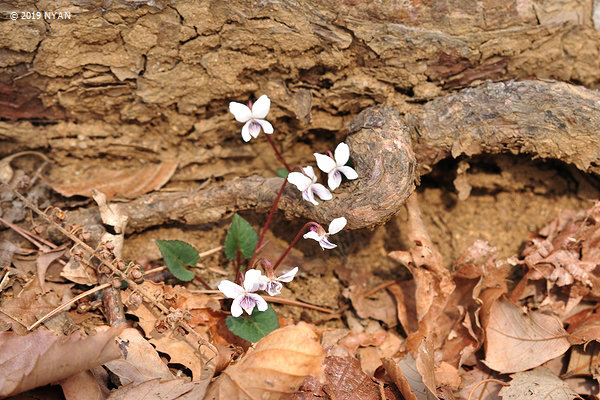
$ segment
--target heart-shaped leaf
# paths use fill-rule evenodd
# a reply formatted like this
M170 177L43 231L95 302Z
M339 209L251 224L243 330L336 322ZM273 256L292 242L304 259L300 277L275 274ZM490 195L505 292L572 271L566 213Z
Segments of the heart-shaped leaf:
M178 279L184 281L191 281L195 276L193 272L185 268L187 266L192 266L197 264L199 260L199 255L196 249L192 246L185 242L177 240L157 240L156 242L163 256L166 265L170 272Z
M226 325L231 332L240 337L250 342L257 342L271 332L279 327L278 319L275 312L271 306L269 305L267 310L263 312L256 310L249 316L244 316L236 317L228 316L226 319Z
M229 260L234 260L236 257L238 249L246 259L251 259L258 241L258 235L252 226L243 218L236 214L234 214L233 219L226 236L225 243L225 254Z

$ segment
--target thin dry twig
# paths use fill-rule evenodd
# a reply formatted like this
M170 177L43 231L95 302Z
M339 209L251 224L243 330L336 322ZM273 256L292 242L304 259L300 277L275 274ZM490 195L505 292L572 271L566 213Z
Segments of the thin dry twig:
M64 309L82 298L111 286L111 283L105 283L80 294L64 303L48 313L42 317L37 321L26 329L30 331L34 329L42 323L53 316L60 312Z
M121 271L110 262L103 259L101 255L96 254L95 250L71 233L58 224L15 189L2 180L0 180L0 185L4 185L14 192L16 196L38 215L54 226L62 233L72 240L107 267L115 274L119 276L122 280L126 281L131 289L139 293L149 302L159 309L165 315L169 314L168 308L153 298L123 272ZM216 357L218 353L217 349L210 343L203 338L188 324L184 321L178 321L178 324L189 333L195 336L197 342L207 347Z

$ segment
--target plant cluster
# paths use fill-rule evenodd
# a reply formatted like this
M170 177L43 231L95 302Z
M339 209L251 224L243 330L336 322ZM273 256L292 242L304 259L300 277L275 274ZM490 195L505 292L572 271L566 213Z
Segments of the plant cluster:
M224 248L226 257L235 263L235 281L224 280L217 286L225 297L233 300L231 306L231 317L227 317L226 324L231 332L254 343L279 326L275 312L258 292L265 292L271 296L279 295L284 284L292 281L298 272L298 266L278 277L275 272L289 253L300 237L317 241L323 250L337 248L336 244L330 242L329 237L341 231L347 223L346 217L341 216L332 220L327 231L317 222L311 221L303 226L276 262L257 257L257 253L263 243L264 237L285 187L288 182L294 185L302 194L303 199L318 207L315 196L324 201L331 200L333 196L332 192L339 188L344 177L349 180L358 179L358 173L350 166L346 165L350 159L350 148L345 142L339 143L333 153L322 154L314 153L317 167L327 175L327 187L317 182L318 178L312 166L290 168L270 137L274 130L272 124L265 119L270 110L270 98L266 95L261 95L255 103L243 104L231 101L229 108L235 119L244 124L241 131L242 140L248 142L253 138L257 138L262 130L280 162L284 165L285 169L277 174L285 178L259 236L251 225L239 215L235 214L226 236ZM185 266L194 265L198 259L198 252L191 246L181 241L157 241L166 264L176 278L190 282L194 276ZM249 260L246 265L242 265L242 259Z

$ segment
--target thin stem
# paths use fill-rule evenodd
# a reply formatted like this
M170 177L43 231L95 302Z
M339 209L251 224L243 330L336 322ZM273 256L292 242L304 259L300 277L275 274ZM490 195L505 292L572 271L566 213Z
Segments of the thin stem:
M272 147L275 153L278 160L284 165L287 170L291 172L291 168L289 166L283 158L279 151L277 149L274 143L268 134L266 134L264 135Z
M274 214L275 210L277 209L277 205L287 184L287 179L284 179L283 183L270 211L264 226L261 232L256 246L254 252L248 265L250 269L253 268L254 262L258 251L264 239L266 232Z
M274 272L283 260L286 257L300 237L306 229L312 226L318 227L320 225L315 222L312 222L312 221L307 223L300 229L298 233L294 239L290 244L286 250L280 257L277 261L273 266L273 272Z

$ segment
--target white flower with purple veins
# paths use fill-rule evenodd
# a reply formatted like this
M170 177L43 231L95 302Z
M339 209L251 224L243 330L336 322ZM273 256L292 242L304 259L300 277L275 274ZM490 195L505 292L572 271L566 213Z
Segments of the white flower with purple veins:
M270 278L261 274L260 281L260 289L266 291L270 296L274 296L280 294L282 286L282 282L287 283L292 281L298 271L298 267L296 267L291 270L274 279L270 279Z
M301 191L304 199L318 206L318 202L314 199L314 193L322 200L331 200L333 196L330 191L321 184L316 183L317 178L311 165L303 168L304 173L296 172L292 172L288 174L287 180L294 185Z
M258 99L251 107L235 102L230 102L229 107L230 112L234 115L235 119L239 122L245 123L241 132L243 140L246 142L250 141L251 137L257 138L262 128L266 134L273 134L273 127L268 121L264 120L270 109L270 99L265 95L261 95Z
M326 249L332 249L338 246L328 241L328 237L341 231L345 226L347 221L344 217L340 217L333 220L330 224L328 228L328 232L325 232L321 226L317 227L311 226L310 231L302 236L306 239L312 239L318 241L323 250Z
M319 169L328 174L328 185L330 190L334 190L340 185L342 180L341 173L345 175L347 179L352 180L358 178L357 172L353 168L344 165L349 161L349 154L350 154L348 145L343 142L336 147L334 154L334 158L324 154L314 153Z
M245 274L244 287L238 285L233 282L226 280L221 281L217 288L227 297L234 299L231 308L232 317L239 317L242 313L244 309L250 316L255 306L261 311L267 310L268 306L265 300L260 295L253 293L260 289L261 284L260 283L261 271L254 269L250 269Z

